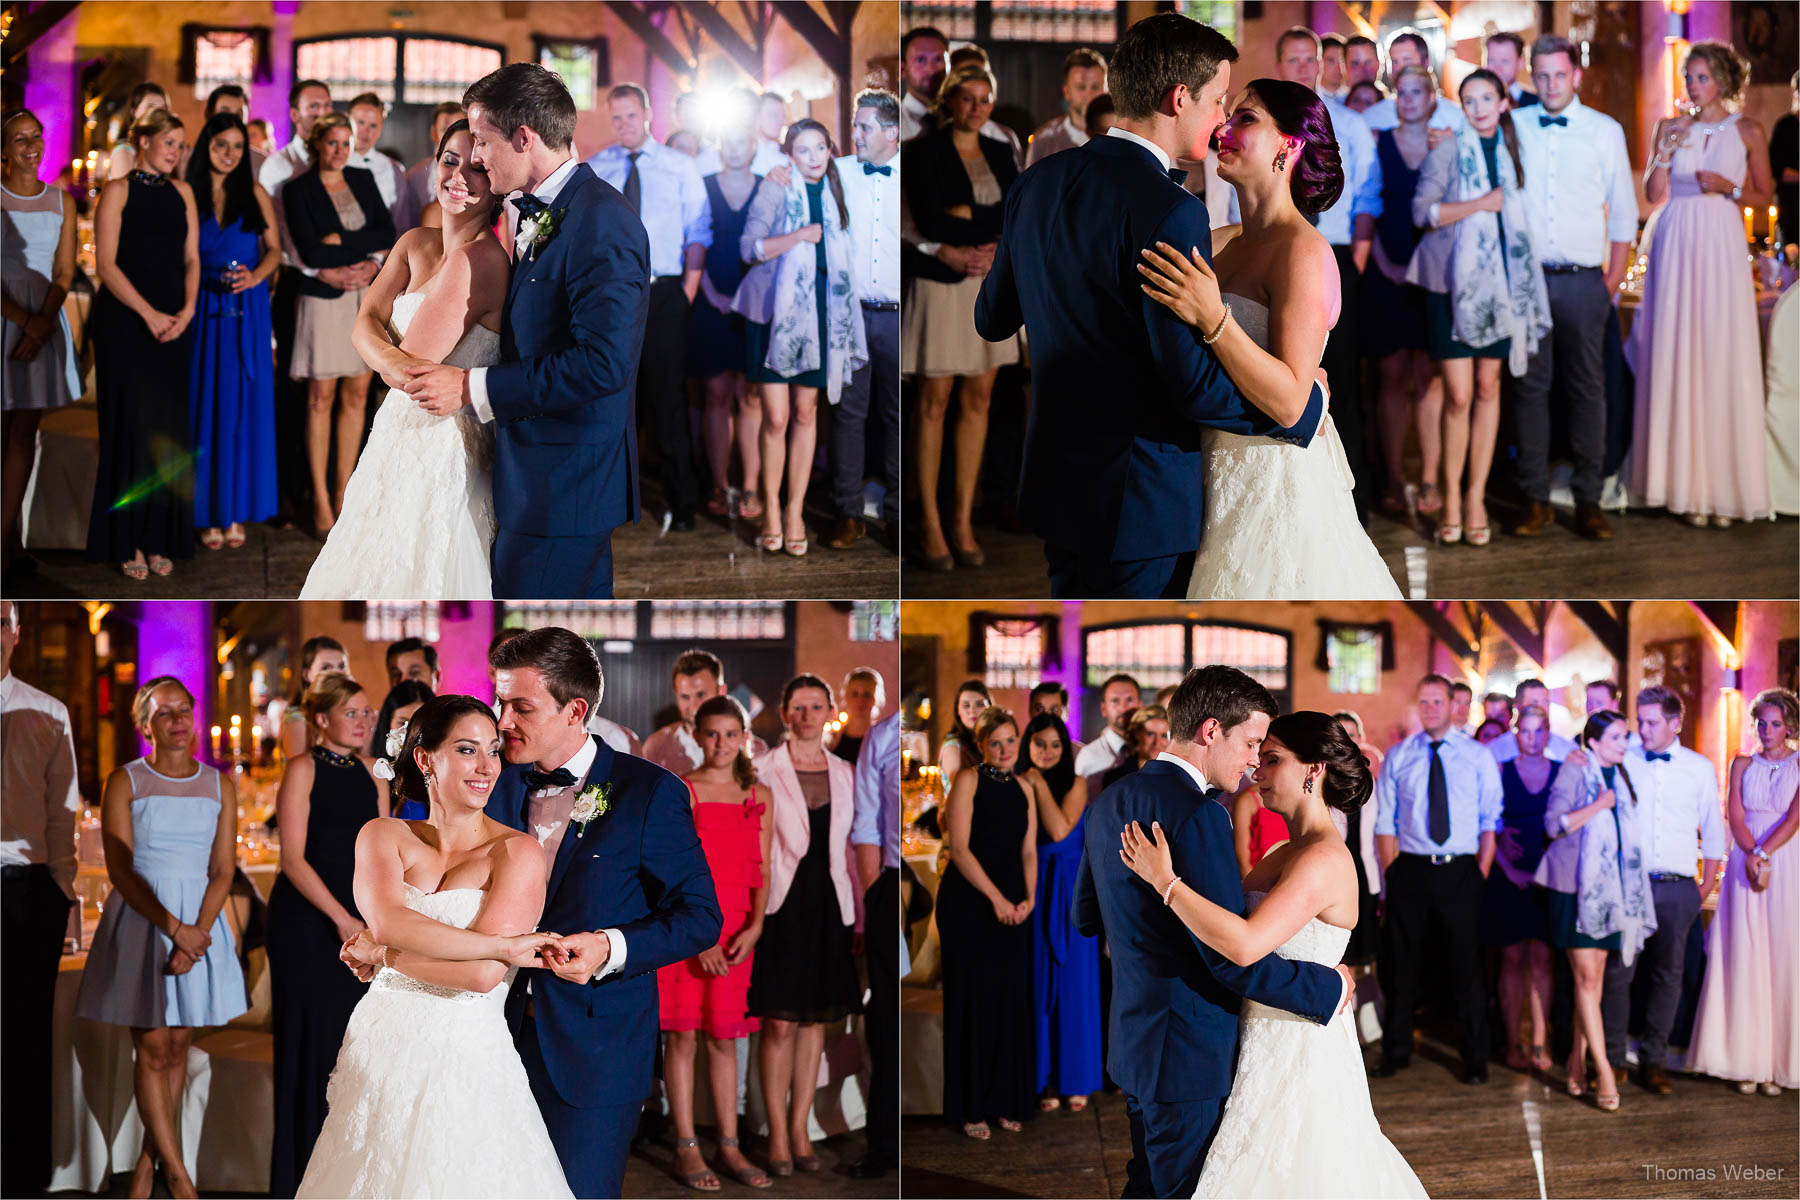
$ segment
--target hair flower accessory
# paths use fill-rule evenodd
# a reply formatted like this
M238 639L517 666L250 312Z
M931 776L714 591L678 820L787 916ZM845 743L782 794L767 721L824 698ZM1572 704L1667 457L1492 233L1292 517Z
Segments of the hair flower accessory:
M395 763L405 743L408 724L404 722L391 729L387 736L384 748L387 757L377 759L372 769L375 778L391 782L396 776Z

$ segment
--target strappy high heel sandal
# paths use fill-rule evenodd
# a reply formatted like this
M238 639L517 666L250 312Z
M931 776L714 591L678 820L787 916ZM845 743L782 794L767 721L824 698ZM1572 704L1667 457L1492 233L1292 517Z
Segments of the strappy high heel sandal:
M696 1171L682 1172L678 1170L673 1173L675 1179L684 1186L697 1192L710 1193L719 1192L722 1188L722 1184L716 1172L705 1166L702 1159L702 1168ZM693 1149L698 1153L698 1143L696 1138L677 1138L676 1143L677 1155L683 1149Z
M742 1168L726 1167L726 1171L742 1185L753 1188L766 1189L772 1186L772 1181L767 1173L753 1164L749 1164ZM720 1149L740 1149L740 1143L738 1137L719 1138Z

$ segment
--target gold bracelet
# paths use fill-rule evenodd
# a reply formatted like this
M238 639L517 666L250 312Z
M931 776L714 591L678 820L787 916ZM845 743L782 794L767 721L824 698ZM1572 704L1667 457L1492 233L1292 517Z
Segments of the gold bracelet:
M1218 325L1209 336L1203 332L1203 343L1208 346L1213 345L1222 335L1231 317L1231 306L1227 303L1222 317Z

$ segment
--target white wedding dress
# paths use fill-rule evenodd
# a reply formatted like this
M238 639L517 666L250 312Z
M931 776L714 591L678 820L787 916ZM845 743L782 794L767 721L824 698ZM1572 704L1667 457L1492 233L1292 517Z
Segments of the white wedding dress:
M490 554L495 528L491 482L492 432L467 410L448 418L429 415L407 393L390 388L378 411L366 446L347 485L342 513L310 570L299 599L491 599ZM443 362L463 368L491 365L499 360L500 334L477 324L467 331ZM425 294L411 291L394 300L391 325L396 344L403 338Z
M297 1193L298 1197L567 1197L572 1196L502 1012L514 969L489 993L440 988L383 968L353 1012L327 1091L328 1114ZM407 885L407 907L441 923L464 929L477 917L488 893L480 888L460 888L428 893Z
M1210 429L1203 430L1206 467L1203 537L1187 587L1188 599L1402 599L1398 586L1358 519L1352 498L1353 477L1334 424L1328 414L1323 427L1304 450L1290 443ZM1268 348L1268 307L1231 293L1233 317L1257 345Z
M1196 1189L1196 1197L1268 1197L1286 1200L1421 1197L1427 1195L1407 1161L1383 1134L1371 1106L1365 1068L1351 1010L1343 1011L1323 1028L1295 1014L1246 1000L1240 1014L1240 1041L1234 1083ZM1283 958L1335 967L1341 960L1352 932L1313 918L1274 952ZM1245 897L1252 912L1267 894L1250 891Z

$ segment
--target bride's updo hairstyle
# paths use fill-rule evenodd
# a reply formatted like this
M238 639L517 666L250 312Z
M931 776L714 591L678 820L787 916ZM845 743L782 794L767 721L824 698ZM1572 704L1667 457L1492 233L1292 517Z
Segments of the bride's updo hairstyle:
M393 807L398 808L398 800L415 800L430 808L430 798L423 771L418 765L416 751L434 752L443 745L458 722L466 715L478 714L497 725L494 713L484 702L470 695L450 694L436 697L422 704L408 724L405 743L394 762Z
M1374 777L1367 759L1336 718L1322 712L1300 711L1277 716L1269 723L1266 738L1280 741L1301 762L1309 765L1323 764L1322 798L1329 807L1348 813L1360 810L1372 793Z
M1339 149L1325 104L1313 90L1294 82L1263 78L1252 81L1245 90L1268 112L1283 136L1300 139L1302 144L1290 174L1290 192L1296 205L1304 214L1317 215L1332 207L1343 191L1344 177Z

